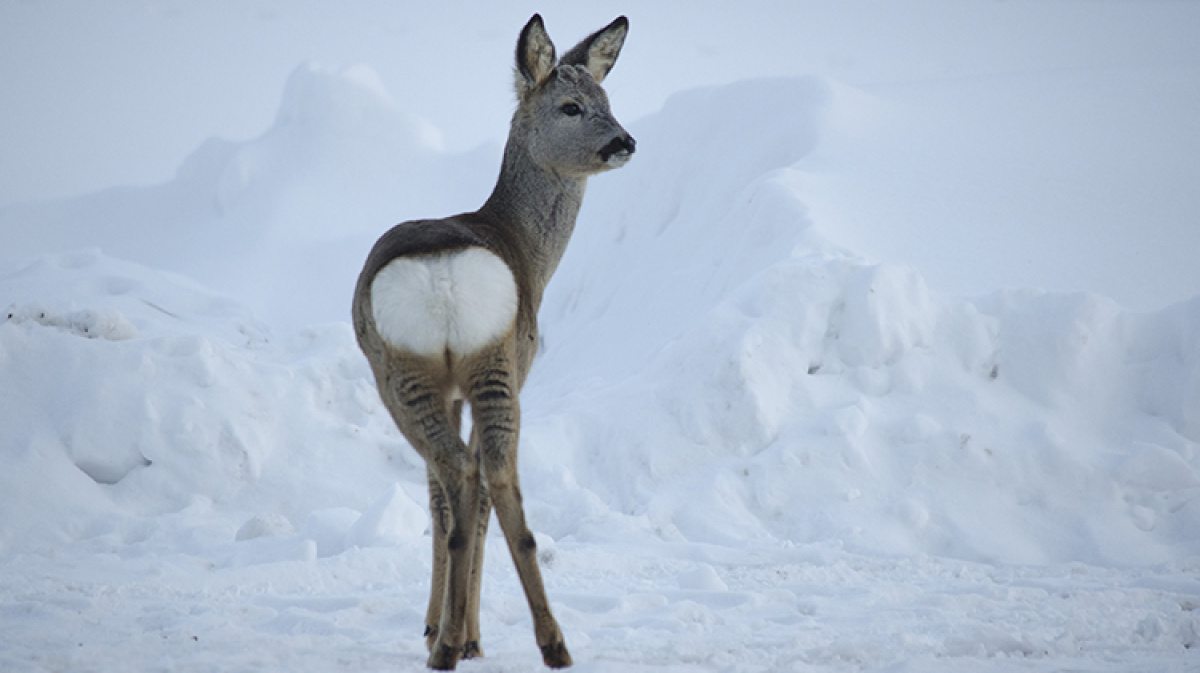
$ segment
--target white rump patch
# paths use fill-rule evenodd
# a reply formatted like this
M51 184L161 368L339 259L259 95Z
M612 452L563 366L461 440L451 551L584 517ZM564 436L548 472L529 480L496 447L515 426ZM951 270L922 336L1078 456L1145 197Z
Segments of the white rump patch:
M515 280L508 266L496 255L482 248L469 248L446 254L397 258L378 271L371 285L373 315L378 332L388 345L422 355L439 355L447 350L464 355L476 351L503 335L513 323L517 312L518 299Z

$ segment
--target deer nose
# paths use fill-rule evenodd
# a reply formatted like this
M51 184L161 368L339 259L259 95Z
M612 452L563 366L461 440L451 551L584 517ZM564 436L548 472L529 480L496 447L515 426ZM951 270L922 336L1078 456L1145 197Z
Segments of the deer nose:
M602 161L607 162L615 155L622 154L627 157L635 152L636 148L636 142L634 138L627 134L614 138L599 151Z

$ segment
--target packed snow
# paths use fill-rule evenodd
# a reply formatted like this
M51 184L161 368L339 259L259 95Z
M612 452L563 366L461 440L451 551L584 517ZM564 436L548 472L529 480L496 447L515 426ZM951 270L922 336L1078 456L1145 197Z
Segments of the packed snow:
M813 3L730 19L715 7L663 30L672 9L630 7L629 45L606 84L616 114L639 142L629 166L592 178L572 243L542 304L542 348L522 398L521 479L549 595L579 671L1200 671L1200 296L1198 196L1186 187L1200 178L1200 52L1198 11L1181 3L916 3L902 13L907 28L940 11L950 26L994 22L993 44L933 77L921 53L885 58L904 32L888 33L856 62L831 46L879 26L864 4ZM46 198L58 185L0 205L0 668L5 671L420 670L431 561L425 468L383 409L347 318L354 280L374 239L398 220L473 210L488 194L500 160L512 44L527 15L541 10L560 51L616 14L557 6L412 12L437 29L412 39L426 47L465 21L482 39L453 43L453 56L406 63L435 77L428 88L395 88L384 63L296 61L272 98L275 116L250 139L199 142L164 182ZM482 609L484 659L462 662L460 670L525 671L541 668L524 599L497 525L486 546ZM157 3L145 12L119 3L74 18L154 29L220 36L246 30L233 9ZM786 62L736 61L724 70L703 67L722 26L742 41L823 20L840 28ZM377 35L364 9L262 4L251 21L271 20ZM31 5L0 6L0 34L62 9ZM649 75L674 50L698 61L668 85ZM492 90L464 90L462 73L476 59L491 59ZM448 140L478 106L495 125L468 143ZM377 4L381 25L420 30L401 9ZM6 63L0 75L22 84L38 72ZM1093 117L1073 118L1103 98L1112 104ZM193 44L159 46L178 59ZM1015 71L993 70L1011 52Z

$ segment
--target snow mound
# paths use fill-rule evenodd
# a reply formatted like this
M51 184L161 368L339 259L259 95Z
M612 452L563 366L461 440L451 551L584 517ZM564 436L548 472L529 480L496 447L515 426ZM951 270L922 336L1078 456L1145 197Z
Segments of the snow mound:
M677 93L660 112L631 125L640 153L626 169L596 177L540 319L545 343L523 397L520 476L549 596L581 670L1192 671L1200 636L1200 297L1141 314L1096 294L1003 289L989 278L1047 278L1043 287L1106 287L1076 266L1090 259L1099 275L1135 257L1176 270L1174 290L1135 281L1128 297L1186 297L1191 268L1161 251L1192 221L1191 97L1162 94L1194 82L1195 12L1143 2L1086 12L1072 3L984 3L957 13L958 39L915 57L841 10L763 28L758 10L686 38L631 43L625 65L659 50L684 69L729 79L728 61L757 59L744 38L805 49L792 64L823 60L863 82L873 77L854 63L886 54L888 72L872 96L817 77L757 80ZM303 65L290 76L275 120L257 139L204 142L166 185L0 209L0 670L418 670L427 657L421 636L431 577L424 465L397 434L346 322L353 280L372 241L397 220L474 209L494 182L499 146L448 156L437 131L405 111L453 95L462 67L487 69L463 50L441 81L389 95L370 68ZM87 35L200 28L193 41L212 42L212 24L256 31L255 49L273 50L292 25L329 33L329 21L350 18L357 54L365 26L416 53L447 55L431 14L327 7L328 11L246 8L209 14L156 6L96 32L106 12L86 14ZM490 528L480 610L487 658L485 670L524 671L539 666L524 596L497 526ZM1063 25L1078 45L1121 43L1116 50L1026 49L1005 63L964 63L952 53L991 35L1063 48ZM611 80L618 115L632 87L662 92L662 70L629 68ZM457 36L512 47L499 12L469 8L477 29ZM898 6L885 24L947 33L924 12ZM486 126L476 107L459 102L461 118ZM658 27L674 26L678 7L663 6ZM946 297L947 280L979 295ZM797 42L797 25L828 35ZM1032 261L1034 273L997 273Z
M950 299L931 292L916 269L866 261L827 242L807 216L803 201L809 151L831 117L862 119L871 103L815 79L751 82L678 96L659 115L632 129L648 155L615 175L596 180L571 249L548 293L543 322L547 346L528 393L550 408L552 429L528 443L561 500L582 489L633 520L627 524L671 538L726 544L747 540L805 542L835 538L857 551L894 554L926 553L987 561L1153 563L1200 552L1192 532L1200 523L1196 411L1200 406L1200 299L1150 314L1133 314L1096 295L1006 291L975 299ZM715 120L744 117L743 105L763 116L761 123L730 128L706 155ZM549 524L560 534L579 534L578 509L570 509Z
M399 484L394 484L365 512L355 520L348 532L345 541L347 547L357 546L362 547L391 546L419 541L428 526L428 512L409 497Z
M542 319L546 344L526 391L523 466L531 521L552 538L603 539L616 534L732 545L837 542L857 552L934 555L1002 562L1154 563L1199 552L1200 496L1200 299L1151 314L1134 314L1099 296L1009 290L970 300L937 296L913 268L864 260L826 240L806 213L803 184L811 153L831 119L856 118L870 102L819 79L752 81L682 94L632 129L645 149L627 169L595 179L573 244L548 292ZM3 544L88 538L122 528L114 519L209 511L213 537L261 544L235 563L335 556L352 547L417 544L424 529L423 470L384 412L346 322L316 326L280 343L240 305L179 277L85 251L46 257L0 280L11 306L0 328L0 371L8 385L3 450L13 468L3 476L13 493ZM212 166L227 171L262 152L265 169L239 186L251 201L286 183L283 157L304 155L320 137L331 157L363 137L353 122L392 108L366 72L303 68L294 75L275 129ZM758 121L722 132L721 119L750 114ZM432 156L416 154L410 171Z
M336 68L314 64L299 65L288 80L274 125L259 137L244 143L212 138L185 159L172 182L146 188L118 188L68 200L0 209L0 227L6 231L0 269L22 267L45 253L96 245L115 257L188 276L221 293L234 296L271 324L294 330L315 323L346 320L357 271L378 234L398 221L477 208L491 190L499 148L486 146L462 155L445 155L439 131L429 123L402 111L368 66Z
M631 130L639 139L639 161L594 181L573 242L547 295L541 319L545 344L522 398L521 474L526 510L556 607L579 658L778 669L802 661L830 670L918 661L969 670L1002 658L1124 662L1140 655L1171 663L1197 642L1193 576L1200 538L1200 297L1150 314L1131 313L1097 294L1010 290L968 299L939 296L913 267L867 260L830 242L806 204L808 179L822 168L813 152L831 125L868 117L871 101L820 79L752 81L682 94ZM108 216L192 212L178 219L128 220L131 231L160 231L164 239L133 239L166 267L175 244L190 247L237 301L178 275L88 250L43 255L0 278L0 465L0 548L9 580L0 599L32 606L9 624L23 644L48 623L63 652L79 651L75 635L119 614L111 652L141 637L143 662L182 639L225 669L267 641L290 657L299 638L315 653L299 669L322 668L335 640L372 667L425 660L419 638L430 567L424 467L383 409L349 324L339 319L276 338L242 299L301 317L296 304L345 306L369 238L353 255L325 230L324 204L374 199L355 162L375 151L358 146L370 126L398 124L396 173L451 184L436 172L452 163L398 113L366 72L304 68L295 75L275 127L256 142L201 147L171 186L108 196ZM490 536L483 617L503 670L520 670L527 612L499 536ZM44 656L38 647L0 653L19 666ZM198 241L222 225L238 246ZM779 646L747 647L749 624ZM353 212L383 230L374 203ZM1120 573L1096 566L1158 565ZM1031 625L1052 594L1057 608ZM749 116L757 123L728 126L722 120Z
M0 280L3 296L15 302L0 324L0 379L5 380L0 422L6 429L0 447L7 468L0 477L5 525L0 534L0 548L77 539L123 529L132 520L182 511L199 503L230 515L216 525L229 529L244 512L267 513L300 521L319 506L369 506L369 494L403 477L422 489L423 475L380 404L347 323L313 327L280 345L239 305L180 278L89 251L49 257ZM383 511L368 538L393 535ZM242 537L256 537L264 533L243 530Z
M642 140L638 162L595 180L573 243L547 295L542 320L546 344L526 391L522 457L531 522L551 539L604 540L614 535L732 545L791 545L834 541L856 552L931 555L1000 562L1156 563L1200 552L1200 474L1200 299L1150 314L1134 314L1099 296L1010 290L974 299L951 299L931 292L915 268L867 261L827 241L805 207L804 177L827 126L865 117L872 102L821 79L759 80L681 94L630 130ZM199 526L213 539L245 545L220 557L233 565L336 556L356 547L419 545L425 526L423 469L383 410L346 322L318 325L280 342L241 305L183 278L114 259L96 250L46 256L0 280L9 309L0 325L0 374L7 381L3 441L6 521L1 542L9 547L122 535L149 516L152 537ZM380 126L397 126L391 146L406 146L409 175L437 156L428 139L404 119L365 70L334 71L305 67L294 74L275 127L257 141L230 150L219 162L200 151L181 172L185 181L206 172L225 185L231 210L287 201L270 195L302 183L334 200L361 193L310 157L366 156L354 147ZM273 254L250 250L254 269L270 269ZM297 219L297 246L321 247ZM721 120L750 115L756 122L728 127ZM298 283L289 300L311 300ZM694 576L685 585L716 585Z

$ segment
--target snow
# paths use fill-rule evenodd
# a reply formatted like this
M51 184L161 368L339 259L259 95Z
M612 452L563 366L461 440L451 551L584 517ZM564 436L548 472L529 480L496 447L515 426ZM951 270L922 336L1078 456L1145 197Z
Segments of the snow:
M579 671L1184 671L1200 669L1200 309L1197 128L1200 14L1188 3L917 3L818 3L680 12L669 3L627 8L632 34L607 86L618 117L640 143L633 162L591 180L574 239L544 297L542 349L523 395L521 478L549 594ZM87 72L106 63L133 83L30 127L44 138L28 165L5 149L0 232L0 670L420 670L426 658L421 633L431 571L425 469L383 409L347 319L354 281L373 240L396 221L475 209L492 188L511 104L510 49L523 20L540 10L560 47L613 19L609 9L276 5L89 5L70 18L54 3L0 6L0 49L45 50L35 26L114 46L96 65L74 41L58 62L4 57L0 77L18 93L56 81L40 101L96 91L52 74L72 63ZM56 179L34 167L87 129L95 136L135 84L219 92L211 107L244 111L235 125L196 109L165 130L163 101L128 113L151 139L109 169L82 162ZM482 604L483 658L462 670L521 671L540 668L527 608L497 526L487 541ZM216 50L205 69L197 47L233 35L259 41ZM4 123L0 144L24 148L23 124ZM179 169L130 187L164 161ZM300 35L316 35L311 52L296 56ZM122 27L106 38L83 27Z

